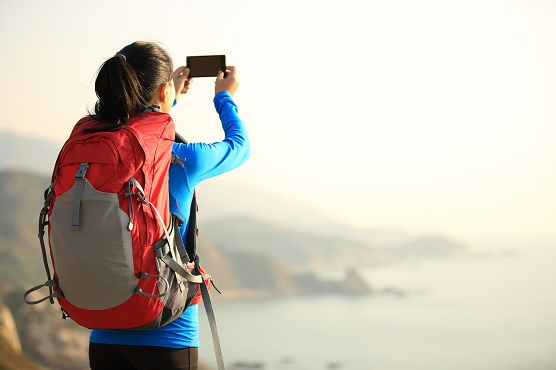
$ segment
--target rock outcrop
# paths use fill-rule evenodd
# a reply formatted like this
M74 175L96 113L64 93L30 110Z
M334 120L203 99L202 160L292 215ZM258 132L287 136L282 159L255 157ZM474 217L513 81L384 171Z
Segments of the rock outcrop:
M20 354L22 350L21 344L14 319L10 309L6 306L0 303L0 338L6 343L10 350L18 354Z
M25 355L22 350L22 345L20 341L16 322L9 307L5 305L1 302L2 295L0 291L0 369L5 370L43 370Z
M88 348L89 330L79 326L70 320L63 320L59 306L55 304L51 305L47 302L35 305L28 305L24 303L21 292L16 290L6 296L6 303L10 306L16 323L23 351L36 362L49 369L62 370L69 370L88 369Z
M6 305L0 304L0 315L11 318L9 325L4 325L11 329L4 334L10 339L20 338L19 351L22 356L15 356L15 350L11 348L6 349L10 359L9 363L14 364L15 367L4 367L0 359L0 370L38 370L26 356L27 356L35 363L40 365L42 370L89 370L88 351L90 330L79 326L70 320L62 320L61 310L57 304L52 305L46 302L31 306L27 305L23 302L21 290L14 290L3 296ZM214 370L205 361L199 360L199 370ZM5 341L4 335L0 333L0 357L4 354ZM0 293L0 302L2 297Z

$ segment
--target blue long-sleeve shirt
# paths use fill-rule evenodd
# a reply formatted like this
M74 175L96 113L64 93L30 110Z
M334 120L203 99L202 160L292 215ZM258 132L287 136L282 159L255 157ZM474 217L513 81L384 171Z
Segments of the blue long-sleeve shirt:
M244 125L238 114L238 109L229 93L221 92L214 97L214 105L220 117L225 136L223 141L210 144L204 143L175 143L173 147L173 154L182 159L183 167L175 164L170 166L170 211L179 215L187 224L193 192L196 186L204 180L225 173L238 167L248 159L250 152L250 143ZM186 229L180 229L184 238Z
M250 154L250 145L243 121L239 118L237 106L228 92L219 92L214 99L214 105L219 115L225 135L224 141L209 144L205 143L173 143L173 154L180 158L183 166L176 164L170 166L169 180L170 200L170 211L177 214L185 221L185 225L179 229L185 242L186 229L194 189L198 184L207 179L235 169L246 161ZM93 330L90 337L90 342L110 344L155 346L175 348L199 347L198 305L188 307L182 316L163 327L147 331L121 330Z

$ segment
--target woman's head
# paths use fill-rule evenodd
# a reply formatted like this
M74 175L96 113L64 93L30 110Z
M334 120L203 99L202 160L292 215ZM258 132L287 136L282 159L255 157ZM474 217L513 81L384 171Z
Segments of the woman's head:
M104 62L100 68L95 83L95 89L98 100L95 105L92 115L96 120L106 124L110 128L117 128L123 126L134 113L145 110L157 97L161 90L168 84L172 84L172 76L173 68L172 61L168 53L161 47L155 43L138 41L126 46L112 57Z

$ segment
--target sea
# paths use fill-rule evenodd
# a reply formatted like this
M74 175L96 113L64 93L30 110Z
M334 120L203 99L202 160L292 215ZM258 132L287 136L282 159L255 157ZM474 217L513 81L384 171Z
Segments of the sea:
M343 296L337 295L255 301L216 302L214 307L226 369L256 369L313 370L328 369L351 370L556 370L556 246L549 248L523 248L517 251L478 253L472 257L443 260L412 260L360 271L377 292L367 296ZM201 340L200 357L216 368L210 330L205 315L201 314ZM330 271L331 278L338 273Z

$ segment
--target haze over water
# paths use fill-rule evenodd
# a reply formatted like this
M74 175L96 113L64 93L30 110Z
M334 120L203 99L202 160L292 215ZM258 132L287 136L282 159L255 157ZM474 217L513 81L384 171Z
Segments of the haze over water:
M375 287L395 287L406 291L405 295L375 295L367 297L326 297L257 302L217 303L215 310L220 329L223 352L228 365L242 361L249 363L259 362L267 365L264 369L313 370L332 368L356 370L556 370L556 272L553 267L556 263L556 252L544 249L529 251L514 255L431 262L412 262L366 271L366 276ZM202 337L201 355L209 360L213 357L211 341L206 319L201 317Z
M255 0L198 2L169 0L153 15L150 1L32 1L0 1L0 41L9 52L2 58L0 100L7 103L0 129L25 134L32 134L61 141L68 137L72 125L95 103L94 78L98 65L134 40L156 40L168 48L177 66L184 64L187 55L226 54L228 63L239 66L241 85L235 97L252 141L251 159L245 165L221 179L260 188L303 203L352 225L380 228L401 228L415 233L437 232L481 248L522 244L556 242L556 94L556 2L541 0L433 0L259 1ZM218 141L223 137L212 103L213 81L199 78L171 113L179 131L190 141Z

